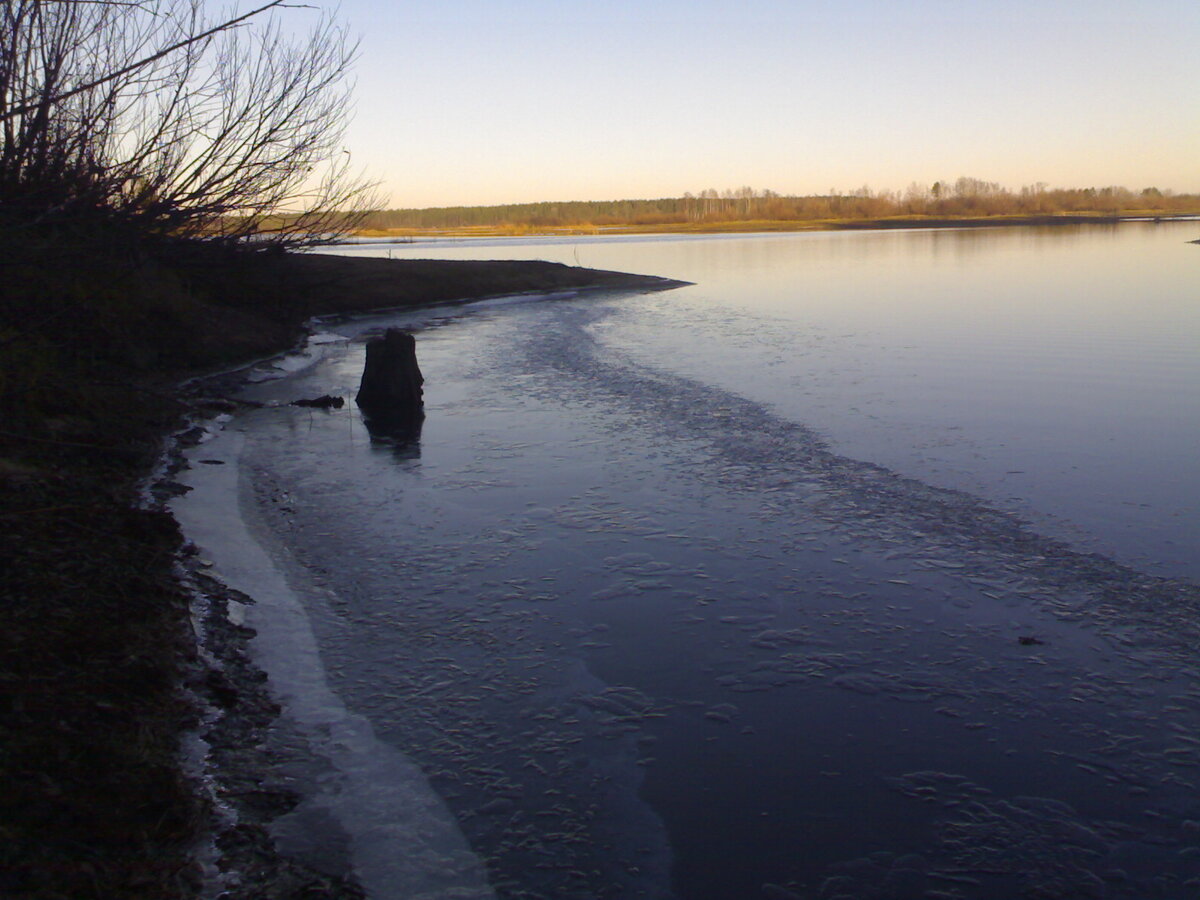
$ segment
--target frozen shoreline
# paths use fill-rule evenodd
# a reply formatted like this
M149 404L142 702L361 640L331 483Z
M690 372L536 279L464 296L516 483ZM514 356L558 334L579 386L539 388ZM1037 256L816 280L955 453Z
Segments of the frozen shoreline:
M378 740L366 719L349 711L329 688L305 608L292 584L253 533L241 512L238 462L244 441L236 431L223 430L211 440L184 453L191 466L178 479L194 490L171 504L176 519L212 566L208 571L229 587L255 600L244 612L244 624L257 633L250 643L253 659L265 673L287 719L302 738L307 759L280 760L284 770L323 760L326 770L315 778L316 794L304 794L299 806L271 827L285 852L303 850L305 837L296 822L330 815L348 842L347 874L362 884L369 897L418 897L451 891L464 898L492 898L480 861L471 853L451 814L418 768L392 748Z
M240 487L245 424L239 415L221 414L191 427L191 439L173 447L153 479L170 485L167 507L183 531L191 555L184 578L197 596L194 614L202 650L241 701L269 708L252 733L234 728L216 741L263 742L259 747L212 747L204 737L197 737L198 775L209 784L226 820L221 826L227 835L249 815L271 834L271 846L246 846L218 839L206 856L207 894L213 896L249 877L264 855L289 878L330 878L322 887L334 898L456 898L474 900L494 899L483 862L470 848L455 818L417 765L376 736L368 719L350 711L332 690L314 636L311 615L333 616L321 588L308 581L254 513L255 500ZM622 289L598 285L551 292L532 291L387 310L332 314L311 319L306 340L290 352L219 374L212 386L252 396L303 376L322 361L328 348L379 325L423 328L474 311ZM267 795L284 795L266 814L238 807L237 793L249 782ZM662 289L657 280L649 279L643 289ZM253 414L257 401L250 400L241 412ZM237 772L228 769L231 748ZM321 330L336 323L337 333ZM193 386L203 391L205 378Z
M213 844L263 900L310 890L341 898L361 897L361 890L280 858L264 824L296 803L286 786L262 785L238 774L265 765L257 748L275 704L246 660L247 633L217 613L238 600L190 557L165 503L187 487L176 482L177 450L194 436L184 419L204 420L238 408L222 395L248 361L288 351L303 334L303 323L319 313L355 314L379 306L417 307L487 294L574 290L596 285L663 288L663 280L535 261L363 261L334 257L226 253L197 246L183 258L135 257L104 243L76 259L57 245L46 250L55 259L42 266L40 252L18 258L31 277L17 286L6 320L25 339L13 345L3 398L8 404L0 473L0 509L7 518L3 586L13 599L4 616L6 670L3 774L6 784L7 889L20 895L193 897L202 869L213 866ZM221 793L197 777L191 762L199 728L230 773ZM213 667L193 632L200 624L230 658L225 671ZM227 800L242 810L234 826L221 810ZM209 613L190 601L211 590Z

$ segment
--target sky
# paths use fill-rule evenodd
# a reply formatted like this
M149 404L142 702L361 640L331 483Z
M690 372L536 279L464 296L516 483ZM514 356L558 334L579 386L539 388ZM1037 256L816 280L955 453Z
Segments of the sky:
M419 4L387 0L342 0L337 15L360 40L353 121L344 140L355 164L381 182L390 208L663 197L748 186L789 194L894 189L969 176L1015 188L1040 181L1063 188L1114 185L1200 191L1200 4L1193 0L658 0L438 0Z

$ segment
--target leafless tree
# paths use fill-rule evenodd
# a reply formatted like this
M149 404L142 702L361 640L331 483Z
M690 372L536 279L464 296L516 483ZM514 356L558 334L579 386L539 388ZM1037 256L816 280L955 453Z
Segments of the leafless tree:
M331 16L306 8L317 22L304 38L289 38L277 14L290 5L276 0L211 18L202 0L0 0L0 214L8 224L109 221L147 238L237 240L253 236L269 245L296 246L324 243L354 227L374 201L373 186L354 174L342 141L350 106L350 67L357 48Z

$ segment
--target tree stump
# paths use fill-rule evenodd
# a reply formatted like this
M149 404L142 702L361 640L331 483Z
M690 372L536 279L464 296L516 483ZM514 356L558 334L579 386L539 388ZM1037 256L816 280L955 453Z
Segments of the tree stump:
M397 421L411 421L423 418L423 377L417 362L413 334L390 327L383 336L367 343L364 370L355 402L369 418Z

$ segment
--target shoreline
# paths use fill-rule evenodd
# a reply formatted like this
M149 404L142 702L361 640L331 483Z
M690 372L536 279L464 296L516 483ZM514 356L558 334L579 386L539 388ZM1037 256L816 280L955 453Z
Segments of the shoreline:
M301 279L311 315L362 314L471 302L491 298L569 290L667 290L687 284L673 279L571 266L539 260L439 260L399 259L314 253L297 255L289 261L292 272ZM456 277L446 278L452 269Z
M0 893L11 899L56 896L91 898L195 897L223 859L240 888L232 895L277 900L310 891L345 900L362 897L359 887L297 864L276 852L267 825L292 803L286 792L260 783L271 764L259 751L275 702L244 651L250 635L223 612L234 594L209 577L167 506L188 488L176 481L185 445L203 440L203 422L237 407L222 395L254 361L288 353L308 334L306 323L318 314L355 315L387 307L418 308L506 294L584 290L662 290L681 284L664 279L539 262L477 262L367 259L316 254L281 257L205 257L191 267L149 262L115 285L98 273L85 307L32 262L28 306L3 309L31 364L11 353L0 386L0 401L11 414L0 434L0 516L9 532L0 557L0 778L7 784L0 806L6 841L0 852ZM207 740L225 764L225 780L200 778L185 748ZM102 354L96 355L94 320L104 325Z
M353 295L335 293L321 284L308 299L325 309L305 322L305 338L274 356L189 381L186 391L198 393L185 427L169 437L159 477L147 490L163 500L155 506L179 523L183 539L178 580L191 593L193 613L202 626L195 639L206 665L192 677L189 689L202 708L207 729L194 735L206 752L195 776L222 814L213 817L212 846L199 855L208 859L204 885L238 896L251 890L256 900L287 900L298 893L317 891L328 900L363 900L367 894L353 874L322 871L281 850L271 836L271 823L292 811L302 798L278 772L271 737L284 711L252 645L257 632L242 620L262 601L216 572L211 560L201 558L184 521L169 501L193 489L182 475L196 466L188 460L226 418L222 401L241 405L225 397L245 385L248 370L302 351L313 333L312 325L333 319L366 318L406 310L434 309L502 298L622 290L661 291L686 284L668 279L599 270L585 270L537 261L509 263L494 284L515 287L538 283L523 290L460 295L461 287L448 282L439 290L423 285L432 299L379 306L379 302L407 298L392 280L398 267L427 279L441 268L441 261L411 266L390 265L405 262L320 254L298 257L301 267L321 276L360 277ZM482 268L496 274L490 262Z
M421 239L507 237L658 235L794 233L824 231L893 230L1021 227L1057 227L1087 225L1111 225L1129 222L1146 222L1153 223L1200 220L1200 212L1158 214L1147 212L1113 214L1105 213L1035 214L975 216L904 216L850 219L786 220L736 220L708 222L604 225L527 226L523 224L437 228L360 229L353 237L357 239L411 238L415 242Z

